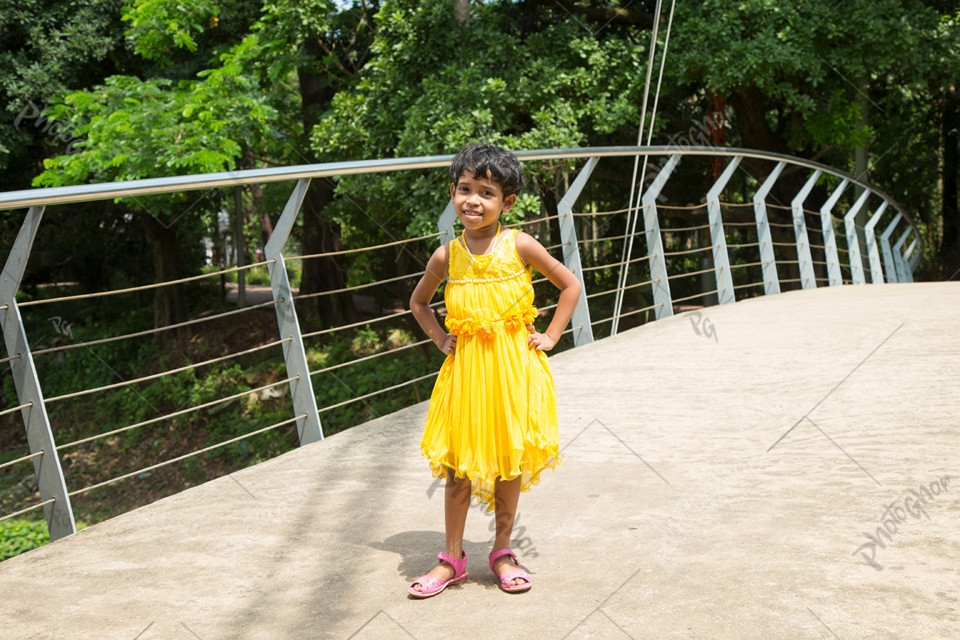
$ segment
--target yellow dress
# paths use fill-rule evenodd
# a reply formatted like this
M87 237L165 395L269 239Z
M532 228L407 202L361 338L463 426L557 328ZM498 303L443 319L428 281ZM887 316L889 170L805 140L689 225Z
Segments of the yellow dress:
M532 324L538 313L533 305L532 268L524 266L515 249L516 230L501 239L491 254L473 256L464 246L462 237L450 242L448 278L445 295L447 331L457 336L456 352L445 359L431 396L421 450L428 459L435 478L446 477L446 468L453 469L458 477L470 477L473 496L493 510L494 480L521 477L521 492L538 483L542 470L560 466L555 387L545 353L528 348L526 324Z

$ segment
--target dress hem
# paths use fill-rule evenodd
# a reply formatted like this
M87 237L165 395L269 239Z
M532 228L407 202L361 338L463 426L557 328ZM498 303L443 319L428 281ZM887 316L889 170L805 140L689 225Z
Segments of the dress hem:
M421 452L427 459L433 478L446 479L448 469L454 471L455 478L468 478L471 482L471 495L476 499L478 503L486 506L485 513L494 512L494 489L496 480L504 477L499 474L493 475L471 470L457 469L454 465L434 459L421 448ZM542 472L549 469L558 469L563 465L558 453L547 451L546 460L538 465L536 469L529 469L529 462L520 462L520 469L515 473L504 479L508 481L521 477L521 493L529 492L532 487L540 484Z

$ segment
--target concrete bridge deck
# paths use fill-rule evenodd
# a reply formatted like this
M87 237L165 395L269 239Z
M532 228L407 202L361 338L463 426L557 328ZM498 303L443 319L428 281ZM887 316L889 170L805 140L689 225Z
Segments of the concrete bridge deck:
M551 358L560 400L563 466L521 499L515 545L536 583L529 594L501 594L486 566L491 518L472 508L465 534L471 579L428 601L407 600L405 585L430 567L442 544L442 492L429 476L417 448L427 405L413 407L81 531L76 535L0 564L0 638L186 639L393 638L698 638L960 638L960 282L817 289L702 310L699 327L714 326L715 338L697 334L689 312ZM867 532L883 543L870 550Z

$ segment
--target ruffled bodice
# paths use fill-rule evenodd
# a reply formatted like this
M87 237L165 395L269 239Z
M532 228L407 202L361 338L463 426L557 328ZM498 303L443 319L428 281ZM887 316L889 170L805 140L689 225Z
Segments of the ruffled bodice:
M522 331L537 318L537 310L533 305L534 293L531 283L532 275L531 268L525 267L516 252L514 231L502 239L490 254L473 256L466 248L461 237L450 244L449 277L445 293L445 299L448 315L445 322L449 332L454 335L480 335L491 337L497 331Z

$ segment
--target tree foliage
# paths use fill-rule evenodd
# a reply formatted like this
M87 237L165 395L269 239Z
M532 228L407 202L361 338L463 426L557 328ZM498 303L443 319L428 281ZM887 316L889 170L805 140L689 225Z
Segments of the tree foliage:
M4 0L0 16L0 101L3 105L0 131L0 189L25 188L39 171L43 157L64 153L75 136L61 126L51 131L56 124L43 116L43 111L50 99L91 85L103 78L103 68L108 70L122 63L122 31L119 14L120 0L79 3L63 3L50 0L26 0L19 2Z
M71 131L71 154L50 158L37 184L52 185L333 160L452 153L469 140L482 139L516 149L629 143L635 140L652 19L648 4L493 0L471 4L467 15L447 0L211 2L207 0L134 0L62 6L35 0L4 16L5 91L12 96L44 75L44 95L57 96L44 116ZM857 172L856 148L864 151L871 177L917 212L933 235L940 225L941 202L931 184L957 182L938 165L944 137L943 104L960 71L956 9L941 1L866 1L709 0L677 6L659 107L657 143L721 114L726 115L726 142L818 159ZM307 253L335 250L345 234L396 236L430 231L445 199L441 171L316 183L308 196L301 234ZM569 177L569 163L532 166L538 187L524 196L516 217L545 206ZM308 291L342 286L346 267L332 260L305 264L304 285ZM0 132L0 144L18 154L38 140L8 126ZM154 206L162 221L176 218L189 203L172 199ZM98 78L89 60L111 60L117 72ZM59 19L65 38L53 27Z
M937 95L944 79L960 77L960 36L953 18L932 3L919 0L850 0L842 3L751 0L733 3L722 0L708 0L702 3L682 4L678 11L674 70L677 81L726 98L733 110L732 134L744 146L818 159L876 182L886 188L929 223L940 211L931 186L937 182L936 140L931 137L936 128ZM854 165L854 150L859 147L870 149L868 173ZM914 161L907 163L897 162L906 156Z
M454 153L469 141L479 139L514 149L575 147L631 137L638 121L637 109L645 60L646 34L608 28L593 30L577 18L546 15L524 16L525 8L508 3L473 5L470 24L459 22L447 1L429 0L421 2L386 2L377 17L377 34L370 63L364 67L355 86L338 94L311 135L312 146L324 161L366 157L398 157ZM361 178L343 181L341 193L361 205L373 220L389 219L398 201L418 202L407 218L407 232L422 233L435 229L435 219L445 200L442 178L435 174L395 177L375 181ZM539 203L528 198L513 214L521 216ZM550 176L551 187L559 188L559 172Z

